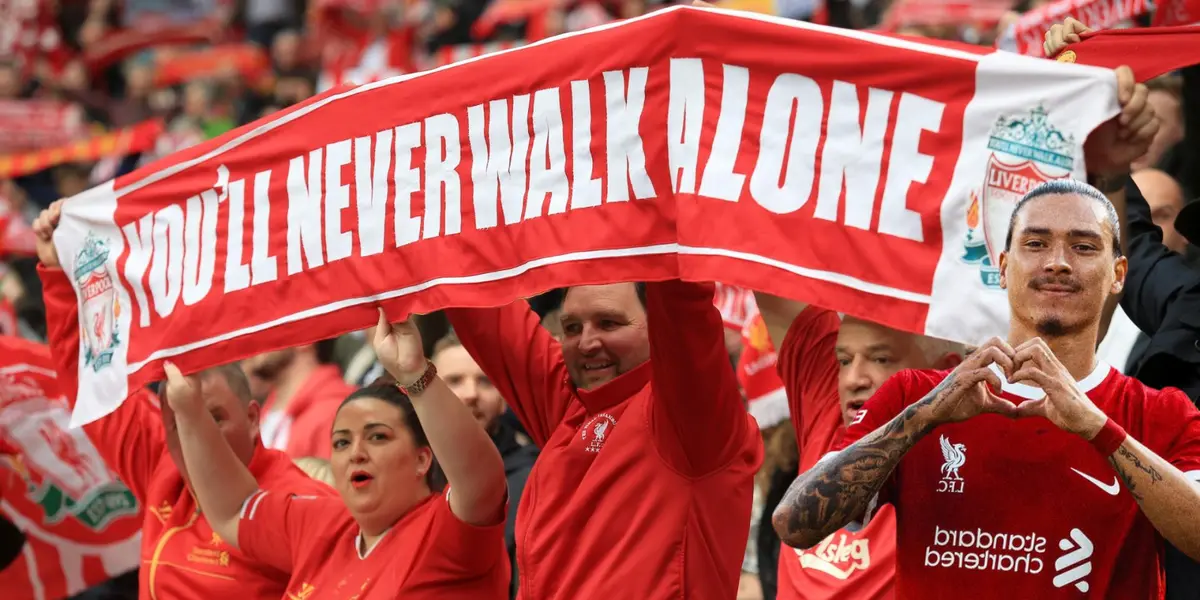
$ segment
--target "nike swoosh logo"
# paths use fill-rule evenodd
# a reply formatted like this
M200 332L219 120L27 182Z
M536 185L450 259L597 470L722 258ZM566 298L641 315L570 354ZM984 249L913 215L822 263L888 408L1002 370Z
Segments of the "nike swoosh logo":
M1106 484L1094 478L1087 474L1072 468L1071 470L1095 485L1108 494L1112 496L1117 496L1120 491L1120 487L1118 479L1115 476L1111 485Z

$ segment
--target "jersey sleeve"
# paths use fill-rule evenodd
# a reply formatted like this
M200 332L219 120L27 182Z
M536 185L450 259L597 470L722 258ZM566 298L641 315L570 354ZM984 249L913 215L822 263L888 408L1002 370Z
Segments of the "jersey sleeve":
M470 355L475 359L538 446L543 447L564 416L573 395L573 390L563 357L560 345L540 323L536 315L523 300L498 308L461 308L447 309L446 314L457 336Z
M505 520L500 520L496 525L476 526L464 522L454 515L450 507L448 494L453 492L448 489L446 496L434 499L431 533L427 542L434 545L428 556L429 564L446 578L474 578L486 574L499 563L507 564L507 551L505 543Z
M899 371L887 380L860 409L840 440L834 446L834 451L840 451L853 444L890 421L902 412L909 403L908 398L913 395L914 380L913 371Z
M1200 411L1181 390L1168 388L1158 395L1156 404L1147 407L1148 411L1147 417L1144 421L1144 431L1138 433L1138 440L1184 473L1191 481L1200 483Z
M148 390L140 389L135 391L112 413L83 427L84 431L104 460L141 503L145 502L145 495L154 467L166 451L165 434L156 401ZM65 273L61 269L39 266L38 271L42 281L47 325L47 335L59 389L73 409L78 388L78 370L80 346L80 333L76 295Z
M757 428L746 411L724 343L724 325L720 313L713 303L714 287L710 285L677 281L647 283L646 298L654 399L651 415L652 430L663 457L677 469L692 476L705 475L723 466L745 447L747 435L757 435Z
M340 499L327 496L300 495L274 490L259 490L247 498L239 514L237 538L239 551L254 561L268 565L286 573L291 573L296 565L301 563L306 531L311 535L329 524L331 518L341 506Z
M840 320L835 312L810 305L800 312L791 323L779 349L777 369L786 391L792 423L800 450L801 470L807 469L837 441L837 435L843 425L838 394L838 366L835 349Z

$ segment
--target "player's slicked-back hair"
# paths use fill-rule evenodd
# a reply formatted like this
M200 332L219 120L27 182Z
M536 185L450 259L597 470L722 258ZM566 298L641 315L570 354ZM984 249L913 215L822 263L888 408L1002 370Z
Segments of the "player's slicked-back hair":
M1051 195L1077 195L1091 199L1099 203L1105 208L1107 220L1112 233L1111 238L1114 259L1121 256L1120 229L1118 214L1114 206L1105 195L1096 188L1084 182L1071 179L1058 179L1042 183L1026 193L1017 204L1011 215L1004 248L1005 252L1009 252L1014 234L1014 229L1019 215L1029 202L1041 197Z

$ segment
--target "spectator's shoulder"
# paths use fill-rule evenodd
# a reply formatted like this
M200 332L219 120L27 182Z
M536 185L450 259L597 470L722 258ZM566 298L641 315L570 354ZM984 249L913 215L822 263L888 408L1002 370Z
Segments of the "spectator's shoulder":
M948 370L922 369L904 369L891 377L885 387L889 388L902 396L904 406L919 400L940 384L952 371Z

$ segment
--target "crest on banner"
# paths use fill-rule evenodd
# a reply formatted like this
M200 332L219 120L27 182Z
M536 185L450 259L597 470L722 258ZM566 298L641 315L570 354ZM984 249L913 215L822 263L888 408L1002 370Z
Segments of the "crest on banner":
M981 280L987 288L999 289L998 257L1003 248L1011 215L1017 202L1031 189L1046 181L1070 176L1074 167L1076 144L1074 136L1064 134L1051 123L1044 108L1039 106L1025 114L999 117L989 133L988 146L989 152L983 185L976 191L971 191L971 202L967 212L968 231L964 241L963 262L979 266Z
M110 252L107 242L89 233L77 257L74 272L76 283L82 297L81 322L85 364L97 373L111 363L113 354L121 342L117 330L117 322L121 309L116 293L115 283L107 262Z

